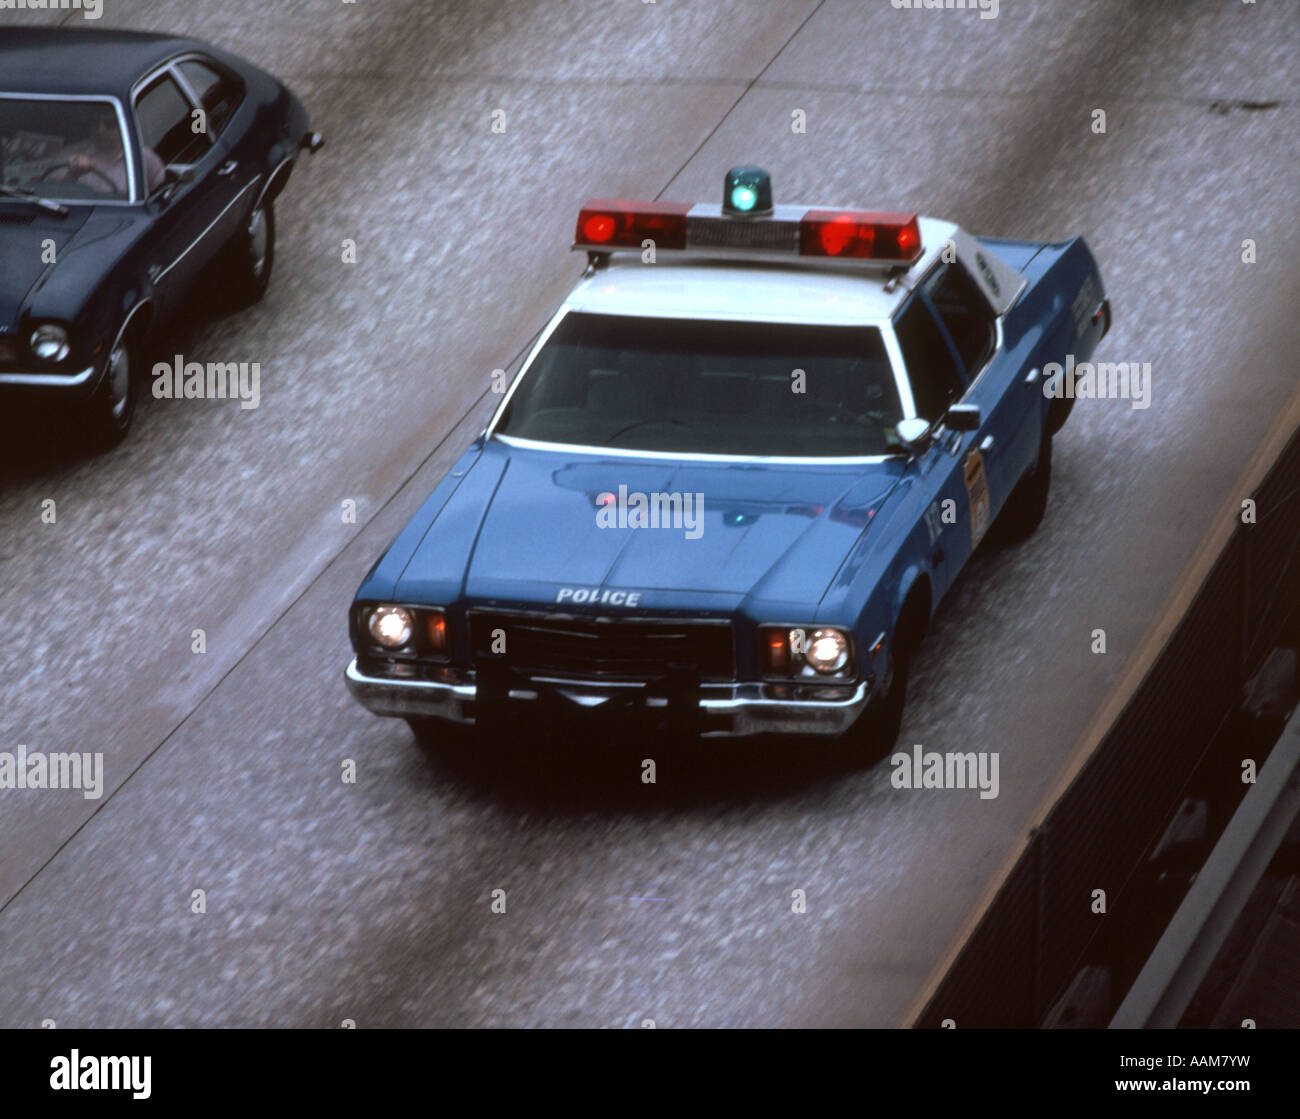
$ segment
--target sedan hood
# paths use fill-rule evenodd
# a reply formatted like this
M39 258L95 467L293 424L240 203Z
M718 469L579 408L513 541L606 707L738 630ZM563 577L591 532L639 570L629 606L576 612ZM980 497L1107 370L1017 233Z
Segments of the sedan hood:
M92 206L69 206L69 213L63 217L47 214L21 201L5 199L0 201L0 326L7 331L15 331L28 293L47 271L51 271L58 266L49 262L49 242L53 243L55 260L61 259L65 250L83 227L92 211Z
M558 589L707 592L782 601L818 602L901 473L901 461L847 465L663 460L512 447L493 439L428 531L398 581L398 597L418 600L426 580L456 565L463 574L463 593L473 600L555 600ZM654 509L658 505L659 527L636 527L639 508Z

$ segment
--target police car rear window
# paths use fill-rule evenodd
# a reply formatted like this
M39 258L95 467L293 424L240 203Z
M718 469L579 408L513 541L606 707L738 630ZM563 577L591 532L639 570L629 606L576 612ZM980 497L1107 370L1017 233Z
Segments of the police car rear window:
M840 457L886 454L898 450L893 429L903 414L880 331L873 327L670 319L571 312L562 320L525 373L495 431L499 434L541 441L643 451L761 456Z

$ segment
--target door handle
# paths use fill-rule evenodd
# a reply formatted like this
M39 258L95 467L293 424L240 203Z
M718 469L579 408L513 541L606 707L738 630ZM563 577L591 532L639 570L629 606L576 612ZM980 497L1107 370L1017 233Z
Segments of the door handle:
M237 161L231 160L224 163L216 172L216 176L225 178L233 175L238 166Z
M1035 384L1039 378L1040 372L1039 368L1034 367L1025 378L1025 383L1029 385Z

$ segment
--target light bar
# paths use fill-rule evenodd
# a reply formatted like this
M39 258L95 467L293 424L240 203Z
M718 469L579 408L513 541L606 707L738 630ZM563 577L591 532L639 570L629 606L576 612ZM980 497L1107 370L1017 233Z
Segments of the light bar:
M683 251L704 257L787 259L854 262L903 266L914 262L923 254L918 215L912 214L776 206L771 214L728 212L726 206L598 199L590 201L580 210L573 247L599 253L622 249L640 250L648 239L657 249Z
M593 249L628 248L640 249L646 239L654 241L657 249L686 249L686 216L691 207L685 204L617 200L593 199L582 208L578 220L575 237L575 244Z
M921 241L918 221L916 214L882 213L855 211L809 210L800 221L800 255L904 262L911 263L921 255Z

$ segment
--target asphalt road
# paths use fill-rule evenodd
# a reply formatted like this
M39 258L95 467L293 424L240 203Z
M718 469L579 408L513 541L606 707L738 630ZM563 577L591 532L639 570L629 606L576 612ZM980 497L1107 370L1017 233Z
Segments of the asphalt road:
M1003 3L993 21L968 11L896 11L884 0L608 0L172 2L105 0L99 27L163 28L206 38L272 69L301 94L328 146L301 165L279 207L277 271L265 302L237 317L212 314L202 293L163 351L198 361L260 361L262 402L149 401L128 443L109 456L86 459L39 427L9 429L0 452L0 749L103 751L106 793L0 792L0 1026L357 1025L890 1025L897 1022L1121 668L1297 380L1297 18L1290 4ZM479 753L421 751L402 722L372 718L345 694L346 607L361 576L483 422L492 369L511 366L571 285L582 262L567 251L577 207L588 195L712 200L734 162L769 166L780 200L921 210L983 233L1043 239L1085 234L1101 264L1116 322L1098 357L1152 363L1152 407L1082 400L1056 443L1052 509L1032 541L978 555L942 610L915 671L900 745L1000 752L1001 795L892 789L887 765L848 769L807 742L693 746L609 737L517 742ZM4 23L80 22L76 13L4 13ZM641 783L641 758L657 759L658 784ZM1107 630L1107 654L1089 652L1094 628ZM1241 263L1245 238L1257 242L1258 264ZM343 239L356 240L357 263L341 262Z

